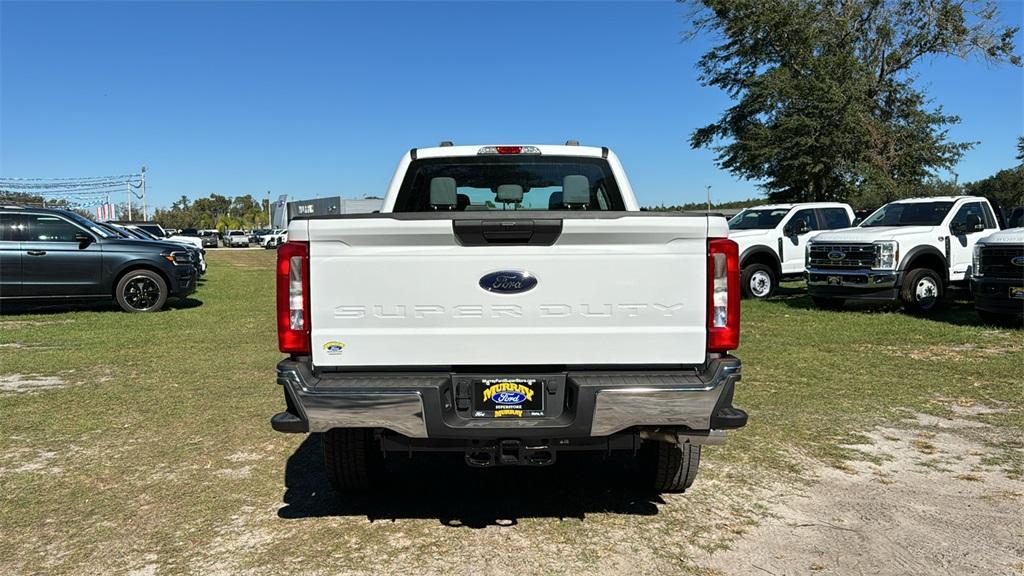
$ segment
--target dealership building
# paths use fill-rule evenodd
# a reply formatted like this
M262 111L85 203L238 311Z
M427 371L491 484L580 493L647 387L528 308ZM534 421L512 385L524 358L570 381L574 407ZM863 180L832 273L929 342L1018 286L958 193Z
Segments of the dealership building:
M301 200L289 200L287 196L281 196L272 206L272 222L274 228L287 228L288 222L298 216L311 216L341 214L369 213L381 210L384 200L377 198L346 199L339 196Z

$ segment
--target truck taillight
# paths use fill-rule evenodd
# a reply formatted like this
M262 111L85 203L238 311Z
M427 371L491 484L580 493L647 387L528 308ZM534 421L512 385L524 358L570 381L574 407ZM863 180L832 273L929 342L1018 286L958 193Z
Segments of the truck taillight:
M722 238L714 238L708 240L708 314L707 323L709 352L727 352L738 348L740 328L740 280L738 247L735 241Z
M277 307L279 350L291 354L310 354L311 349L310 342L309 247L308 242L290 241L280 245L277 254Z

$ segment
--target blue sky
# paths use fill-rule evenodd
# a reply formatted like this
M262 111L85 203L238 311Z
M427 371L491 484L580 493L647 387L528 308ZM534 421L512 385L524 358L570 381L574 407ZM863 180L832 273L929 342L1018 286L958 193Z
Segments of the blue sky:
M686 27L684 9L671 2L588 3L191 3L0 2L0 177L65 177L122 174L147 165L151 205L165 205L183 195L291 194L295 197L377 195L384 191L400 155L409 148L451 139L459 143L560 143L570 138L615 149L624 161L642 205L703 200L705 184L719 201L756 196L756 184L735 179L714 165L712 152L691 150L686 142L692 130L713 120L730 102L720 91L698 85L694 65L708 41L681 43L679 35ZM982 141L956 168L962 182L977 179L1014 164L1016 138L1024 132L1024 73L1018 68L938 58L919 67L920 80L936 101L964 121L949 132L954 139ZM1003 19L1021 25L1024 2L1003 3Z

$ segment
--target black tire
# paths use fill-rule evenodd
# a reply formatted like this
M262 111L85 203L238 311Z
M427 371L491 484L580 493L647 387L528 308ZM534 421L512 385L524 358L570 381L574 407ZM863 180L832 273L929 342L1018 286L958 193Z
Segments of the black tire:
M116 302L124 311L134 313L154 312L162 309L168 297L169 292L166 281L158 273L144 269L137 269L129 271L122 276L115 288L114 294Z
M900 299L906 311L916 314L927 314L941 308L945 294L945 287L942 280L937 272L928 268L916 268L908 272L904 278L900 293Z
M666 442L648 440L642 445L640 455L640 464L643 472L642 477L648 482L647 486L660 493L682 493L692 486L698 471L700 459L701 446L690 444L678 444Z
M383 464L381 452L374 442L372 430L366 429L348 429L336 428L324 433L322 437L324 463L328 480L334 490L339 494L366 491L372 488L381 476Z
M764 299L771 297L774 293L778 284L778 277L774 270L769 266L764 264L756 263L744 267L741 274L741 284L743 296L747 298Z
M846 300L840 298L832 298L816 296L811 296L811 300L815 307L825 310L841 310Z

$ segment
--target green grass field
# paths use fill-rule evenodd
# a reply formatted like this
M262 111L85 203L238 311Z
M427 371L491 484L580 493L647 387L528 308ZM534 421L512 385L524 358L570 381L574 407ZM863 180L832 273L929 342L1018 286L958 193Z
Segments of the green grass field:
M705 448L701 474L690 494L661 497L627 490L619 464L580 459L543 470L467 470L457 458L396 464L396 479L373 498L339 501L330 492L319 466L318 438L273 433L267 420L284 405L273 375L276 361L272 251L210 252L210 271L194 297L155 315L126 315L109 306L18 308L5 305L0 324L0 574L326 573L453 572L530 574L700 571L700 559L763 520L772 494L781 486L800 487L808 466L844 467L851 461L885 457L850 445L863 444L863 434L879 425L912 427L908 414L956 415L958 407L986 407L970 418L990 425L972 432L987 449L986 464L1015 479L1024 473L1024 334L980 325L968 302L955 301L935 319L914 318L895 310L862 307L840 312L814 311L799 284L787 285L772 302L744 302L741 357L744 374L735 402L751 414L750 426L731 435L727 446Z

